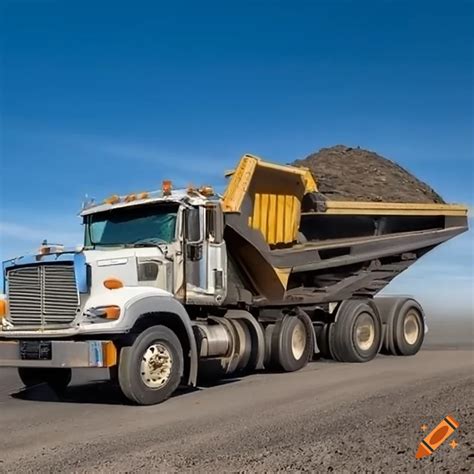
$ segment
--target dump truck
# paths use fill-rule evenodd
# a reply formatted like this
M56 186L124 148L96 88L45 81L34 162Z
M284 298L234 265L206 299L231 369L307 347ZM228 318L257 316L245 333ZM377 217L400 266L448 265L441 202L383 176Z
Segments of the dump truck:
M468 230L467 209L460 205L330 201L318 191L317 181L308 169L270 163L252 155L244 155L228 177L228 185L222 196L209 186L174 189L171 181L164 181L159 191L113 195L101 202L85 202L80 214L84 228L84 245L73 250L44 242L36 254L11 259L3 263L5 299L0 304L0 367L16 367L26 388L44 382L60 393L71 382L71 368L108 368L112 382L117 384L129 402L146 406L164 401L180 386L195 386L201 373L218 377L267 369L290 372L304 368L313 358L326 357L345 362L368 362L381 351L398 356L408 356L419 352L425 333L424 311L418 302L408 297L375 297L390 281L438 245Z

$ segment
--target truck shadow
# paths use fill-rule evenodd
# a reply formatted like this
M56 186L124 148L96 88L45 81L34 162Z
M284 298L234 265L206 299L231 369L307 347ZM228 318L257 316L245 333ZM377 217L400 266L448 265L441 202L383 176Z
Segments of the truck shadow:
M131 405L129 401L124 397L118 387L106 379L107 380L98 380L68 387L64 393L58 394L46 384L39 385L29 388L24 388L10 395L12 398L25 401L62 403L81 404L126 405ZM172 398L178 397L200 391L204 388L210 388L225 385L239 381L241 378L228 378L220 379L204 378L198 380L198 387L179 387L171 397Z
M79 385L74 385L68 388L64 393L58 394L47 385L43 384L26 389L22 389L15 393L11 394L11 397L17 399L25 401L64 403L79 404L127 405L131 405L129 401L123 396L118 387L106 380L92 382ZM197 388L187 388L183 387L178 389L172 396L172 398L200 390Z
M42 384L27 389L23 388L10 395L13 398L25 401L46 402L80 404L127 405L131 404L122 394L119 388L108 379L97 379L92 381L85 381L81 383L76 383L68 388L64 393L58 394L46 384ZM178 397L206 389L232 384L240 381L250 375L280 374L285 373L280 370L268 370L241 373L236 376L228 376L218 371L206 370L202 370L198 379L196 387L179 387L172 396L171 398ZM307 367L314 367L314 364L331 364L338 363L334 361L316 357Z

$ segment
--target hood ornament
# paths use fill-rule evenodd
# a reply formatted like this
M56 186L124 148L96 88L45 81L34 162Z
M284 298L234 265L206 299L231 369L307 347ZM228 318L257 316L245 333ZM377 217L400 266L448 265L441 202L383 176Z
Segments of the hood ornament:
M40 260L43 255L62 253L64 250L64 245L62 244L52 244L47 242L47 239L44 239L40 246L38 250L37 258L35 259Z

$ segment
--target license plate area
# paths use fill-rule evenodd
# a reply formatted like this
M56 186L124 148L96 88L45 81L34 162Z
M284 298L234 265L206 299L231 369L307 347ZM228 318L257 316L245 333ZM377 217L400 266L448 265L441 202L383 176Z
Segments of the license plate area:
M32 341L20 341L20 356L21 360L52 360L52 346L51 341L40 341L34 340Z

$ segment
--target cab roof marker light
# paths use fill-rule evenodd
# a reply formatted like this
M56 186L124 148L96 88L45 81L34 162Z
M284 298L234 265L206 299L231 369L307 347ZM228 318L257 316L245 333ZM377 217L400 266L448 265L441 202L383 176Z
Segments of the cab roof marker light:
M215 194L213 189L212 186L206 185L205 185L200 188L199 189L199 193L204 196L207 197L213 196Z
M125 197L124 202L132 202L136 200L137 200L137 198L136 194L132 193Z
M116 195L112 195L104 200L105 205L106 204L110 204L112 205L117 203L121 201L120 196Z
M169 180L163 180L162 185L162 192L163 196L167 196L171 195L172 191L172 182Z

